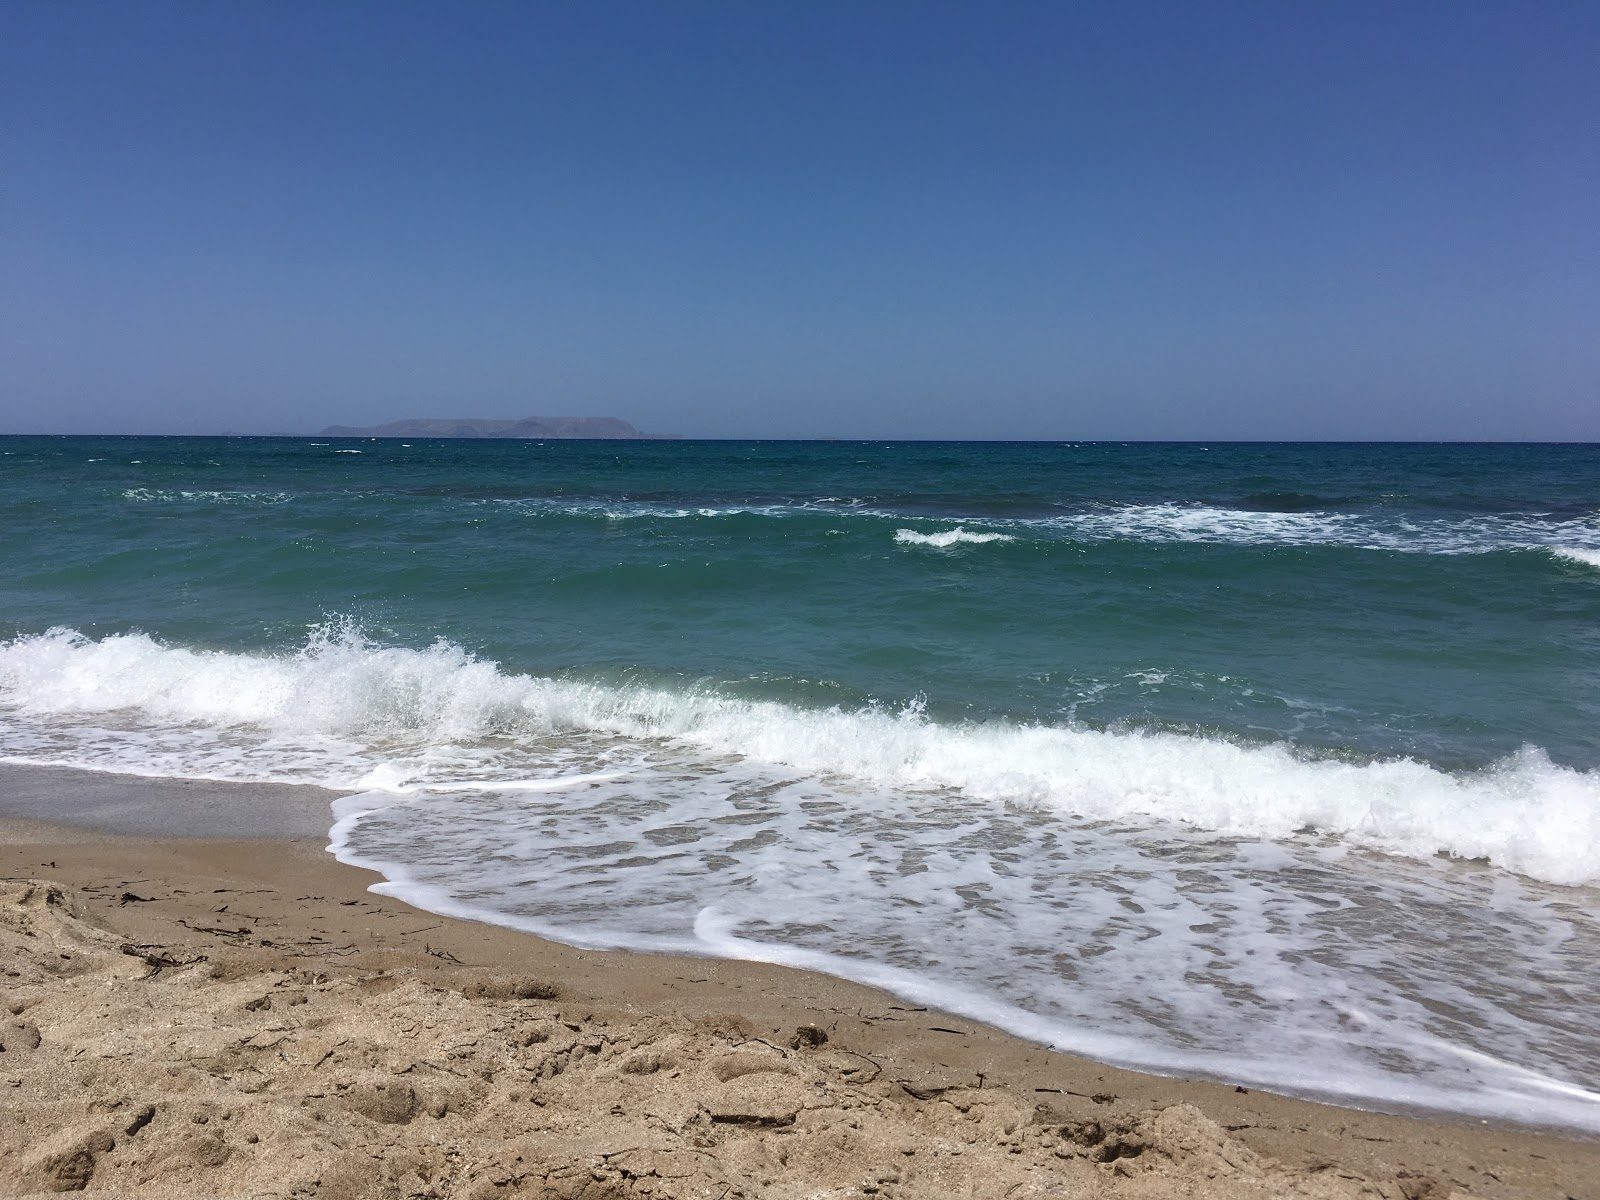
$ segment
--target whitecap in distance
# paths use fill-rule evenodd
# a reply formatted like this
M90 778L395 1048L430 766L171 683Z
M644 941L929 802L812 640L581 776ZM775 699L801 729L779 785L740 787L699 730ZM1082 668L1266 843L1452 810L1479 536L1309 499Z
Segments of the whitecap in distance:
M922 533L915 530L903 528L896 530L895 539L897 544L926 546L939 549L946 549L959 545L1017 541L1014 536L997 532L981 531L970 531L961 526L952 529L929 533Z

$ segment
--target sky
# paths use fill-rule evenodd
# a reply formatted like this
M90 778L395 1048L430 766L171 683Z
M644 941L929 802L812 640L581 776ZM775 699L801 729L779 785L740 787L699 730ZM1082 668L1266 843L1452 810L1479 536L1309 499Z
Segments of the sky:
M707 437L1600 440L1600 3L1461 0L950 2L939 0L588 0L502 3L0 0L0 433L295 433L416 416L616 415L648 431Z

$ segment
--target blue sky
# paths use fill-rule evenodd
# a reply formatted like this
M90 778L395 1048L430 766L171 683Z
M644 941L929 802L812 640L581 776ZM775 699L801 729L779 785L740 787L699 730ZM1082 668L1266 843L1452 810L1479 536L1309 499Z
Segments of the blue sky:
M1585 3L900 3L675 2L491 3L88 3L0 0L0 432L271 432L426 415L608 414L685 436L1128 438L1600 438L1600 5Z

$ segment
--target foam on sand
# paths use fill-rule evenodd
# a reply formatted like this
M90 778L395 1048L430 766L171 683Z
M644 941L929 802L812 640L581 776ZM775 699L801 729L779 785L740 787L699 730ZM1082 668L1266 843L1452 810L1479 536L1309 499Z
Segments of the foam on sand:
M1213 1076L1353 1103L1404 1104L1600 1129L1600 1000L1592 970L1600 929L1591 883L1600 877L1600 782L1530 748L1483 771L1453 773L1413 760L1347 761L1199 736L1035 724L934 722L918 705L817 709L727 694L515 673L442 641L422 650L376 644L340 625L318 628L294 654L234 653L169 646L140 633L92 640L65 628L0 644L0 757L174 777L319 783L356 794L339 801L332 846L343 860L383 871L386 891L430 909L522 928L581 945L667 950L781 962L841 974L1056 1045L1125 1065Z

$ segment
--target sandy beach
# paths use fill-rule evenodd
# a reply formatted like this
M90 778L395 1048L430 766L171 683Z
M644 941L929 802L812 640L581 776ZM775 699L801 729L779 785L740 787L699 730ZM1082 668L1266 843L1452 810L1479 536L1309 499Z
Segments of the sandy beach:
M313 791L188 784L7 768L0 826L0 1043L0 1195L83 1190L106 1195L344 1197L888 1197L1173 1196L1593 1197L1600 1194L1600 1145L1560 1135L1356 1112L1214 1083L1152 1077L1084 1061L839 980L761 964L580 951L500 928L437 917L366 890L378 878L332 860L315 831L324 796ZM73 826L39 819L77 795Z

